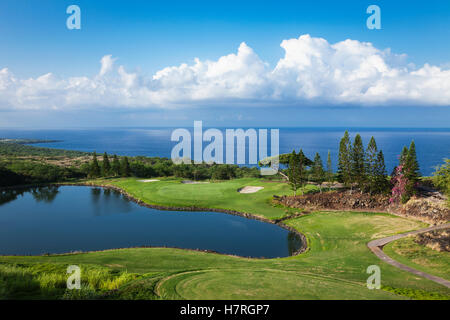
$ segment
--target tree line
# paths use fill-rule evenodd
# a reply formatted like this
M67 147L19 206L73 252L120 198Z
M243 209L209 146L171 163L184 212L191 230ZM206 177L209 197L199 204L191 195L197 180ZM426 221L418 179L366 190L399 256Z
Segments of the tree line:
M366 150L364 148L361 136L357 133L352 144L347 130L344 135L340 141L339 147L338 170L337 175L338 181L353 190L354 186L362 192L377 193L384 193L389 191L390 187L386 171L383 151L378 149L375 139L372 135Z
M220 164L212 163L213 164L206 163L191 165L183 163L176 165L169 159L165 158L151 157L136 157L131 160L125 156L120 158L114 154L111 161L109 156L105 151L102 161L97 160L97 154L94 152L92 160L84 170L88 172L87 176L90 178L109 177L128 177L133 176L142 178L163 177L173 176L181 178L196 180L204 180L208 179L219 180L225 180L244 177L259 177L260 173L258 168L241 167L237 165Z
M333 173L330 153L329 151L325 168L320 155L316 153L313 161L307 158L301 149L297 154L294 149L291 154L280 155L280 162L287 165L287 179L295 195L298 189L302 190L308 181L313 181L318 184L321 192L323 183L327 182L331 183L336 180L352 191L357 188L361 193L366 192L373 194L380 194L392 192L394 198L400 194L400 198L404 202L417 192L417 185L420 178L419 166L416 154L414 141L412 141L409 148L404 147L400 156L399 164L394 170L389 181L386 169L383 151L378 149L374 136L372 136L365 150L361 136L357 133L352 143L347 130L339 142L338 167L337 174Z
M322 192L322 186L324 182L334 182L334 174L332 169L332 165L330 151L328 151L327 161L325 168L319 153L315 154L314 160L311 160L303 154L302 148L298 153L294 150L288 156L284 155L280 156L280 163L286 164L288 166L287 173L287 178L292 190L294 190L294 196L299 188L303 195L303 188L308 181L316 182L319 186L320 192Z

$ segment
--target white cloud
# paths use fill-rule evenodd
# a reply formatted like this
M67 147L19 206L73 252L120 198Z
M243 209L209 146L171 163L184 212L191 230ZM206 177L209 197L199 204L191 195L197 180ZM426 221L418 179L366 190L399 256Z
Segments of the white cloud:
M104 76L107 73L112 70L113 65L116 59L112 58L112 55L105 55L101 60L101 68L99 74L100 76Z
M168 67L157 72L150 78L127 72L123 66L115 66L116 59L109 55L103 56L99 73L92 78L80 76L63 79L49 73L36 78L18 79L6 68L0 70L0 109L55 109L103 107L172 108L182 106L223 104L230 105L302 105L306 104L329 105L355 104L360 105L390 105L394 104L450 106L450 68L427 65L418 68L406 61L406 55L393 54L389 49L379 50L371 44L350 39L332 44L322 38L316 38L303 34L297 39L284 40L281 44L285 54L272 69L245 43L241 43L236 54L230 54L213 61L195 59L194 63Z

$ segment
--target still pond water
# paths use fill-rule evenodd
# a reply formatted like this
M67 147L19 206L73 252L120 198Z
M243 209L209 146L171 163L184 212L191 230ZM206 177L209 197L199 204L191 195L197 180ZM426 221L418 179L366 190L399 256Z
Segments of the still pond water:
M276 225L246 218L215 212L186 212L162 211L143 207L123 197L120 193L106 189L72 186L64 186L0 191L0 255L38 255L48 253L63 253L75 251L88 251L141 246L163 246L207 250L243 256L268 258L288 256L300 248L301 240L297 235Z

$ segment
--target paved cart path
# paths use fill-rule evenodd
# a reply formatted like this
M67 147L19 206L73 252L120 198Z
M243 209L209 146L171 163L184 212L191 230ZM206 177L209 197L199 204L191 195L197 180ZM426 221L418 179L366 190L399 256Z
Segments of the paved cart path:
M406 237L410 235L414 235L431 231L443 229L450 228L450 223L446 223L448 224L439 225L405 233L371 241L367 245L371 251L383 261L403 270L407 271L416 275L423 277L450 288L450 281L444 279L412 268L400 263L386 255L382 250L383 246L393 241Z

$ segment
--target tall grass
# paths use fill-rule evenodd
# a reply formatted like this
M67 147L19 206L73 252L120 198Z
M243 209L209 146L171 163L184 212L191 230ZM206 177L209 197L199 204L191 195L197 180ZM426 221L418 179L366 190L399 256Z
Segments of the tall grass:
M100 266L80 265L81 271L81 289L67 290L67 280L69 276L66 272L68 265L62 264L14 264L0 263L0 299L56 299L60 298L67 299L98 299L114 290L120 289L120 287L130 282L139 278L139 275L131 273L113 270Z

